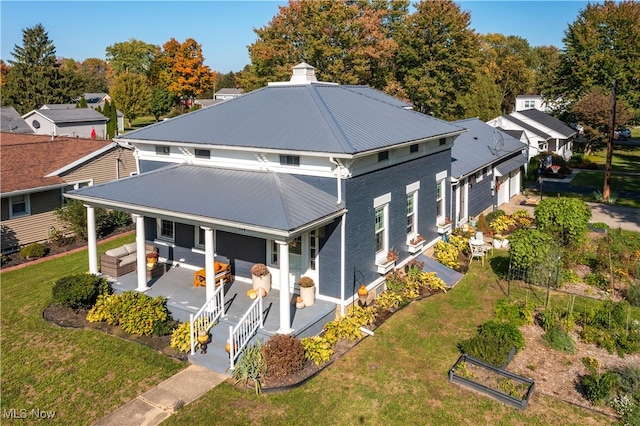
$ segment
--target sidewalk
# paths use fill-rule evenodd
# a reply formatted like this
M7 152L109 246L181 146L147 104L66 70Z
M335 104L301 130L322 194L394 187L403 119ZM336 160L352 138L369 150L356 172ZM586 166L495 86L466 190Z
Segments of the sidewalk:
M220 383L227 379L227 377L200 366L190 365L190 366L117 409L94 424L94 426L151 426L159 424L182 406L188 404L197 399Z

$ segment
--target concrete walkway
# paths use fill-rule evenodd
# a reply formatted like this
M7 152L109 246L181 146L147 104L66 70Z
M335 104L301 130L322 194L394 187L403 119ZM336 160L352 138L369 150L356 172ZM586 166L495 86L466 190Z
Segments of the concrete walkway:
M94 424L94 426L149 426L158 425L182 406L188 404L197 399L214 387L228 378L201 366L191 365L190 366L117 409Z

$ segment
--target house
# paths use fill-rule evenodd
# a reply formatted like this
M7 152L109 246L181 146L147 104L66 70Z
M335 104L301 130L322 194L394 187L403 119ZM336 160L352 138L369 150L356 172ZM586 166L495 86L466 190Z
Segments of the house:
M107 94L102 94L107 96L100 98L94 96L93 98L88 98L94 102L90 102L86 98L87 102L87 106L95 111L99 106L103 111L104 107L104 102L106 99L110 100ZM46 104L41 107L41 109L76 109L77 107L75 103L70 104ZM120 110L116 109L117 125L117 129L119 133L124 132L124 114ZM88 93L84 95L98 95ZM99 102L95 102L98 99L103 99Z
M217 100L227 100L235 98L242 95L244 92L244 90L240 88L223 88L214 93L214 99Z
M0 110L0 132L21 133L33 133L33 130L29 127L25 121L13 107L2 107Z
M35 134L86 138L96 137L102 139L106 138L106 124L109 118L94 110L89 108L74 108L70 109L42 109L34 110L24 115L23 118Z
M531 109L536 109L543 112L549 112L551 108L549 106L546 101L544 101L541 95L517 95L516 98L514 108L514 112Z
M481 121L477 118L456 121L451 123L469 130L456 138L451 153L451 184L452 218L454 227L466 223L481 214L496 210L501 204L509 202L510 198L520 193L522 184L521 169L526 163L527 146L518 139Z
M544 112L534 109L528 109L501 116L487 122L487 124L505 131L523 131L529 144L528 149L528 157L529 159L545 151L551 151L569 160L573 153L573 138L578 132L561 121Z
M101 183L114 179L126 177L138 170L131 150L111 141L100 140L13 133L3 132L0 136L1 158L2 163L0 189L1 188L2 252L10 252L30 243L46 241L51 226L59 226L53 210L63 205L63 192L77 188Z
M214 299L214 260L230 264L235 282L250 282L250 268L257 263L265 263L271 272L273 288L279 290L279 306L274 307L280 322L279 333L291 333L291 297L299 291L298 281L302 275L314 279L316 299L333 304L342 313L357 297L353 289L358 283L375 292L384 285L384 273L394 267L401 268L415 256L409 249L409 242L419 234L431 243L438 241L437 224L449 215L448 184L452 143L465 129L410 109L407 103L365 86L341 85L316 81L314 68L304 63L294 67L291 81L275 83L227 101L122 135L115 139L133 147L142 173L129 179L79 189L64 195L85 202L89 212L96 207L116 207L136 215L136 244L155 243L163 261L180 269L206 269L206 292L202 297L201 306ZM148 291L148 279L141 264L136 275L139 291ZM97 273L96 246L89 245L90 272ZM393 249L399 252L399 259L387 269L387 253Z

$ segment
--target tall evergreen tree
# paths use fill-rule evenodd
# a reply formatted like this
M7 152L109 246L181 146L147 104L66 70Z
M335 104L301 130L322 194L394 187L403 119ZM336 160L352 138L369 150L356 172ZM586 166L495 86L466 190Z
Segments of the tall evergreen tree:
M14 60L8 60L12 67L7 74L6 85L3 89L3 104L15 107L17 111L23 114L48 103L67 103L79 94L77 78L72 74L61 72L60 66L56 61L56 51L53 42L48 38L48 34L40 23L34 27L23 30L23 46L14 45L12 53Z
M118 135L117 109L114 101L111 104L110 114L109 116L110 120L109 122L111 125L111 132L109 137L112 138Z

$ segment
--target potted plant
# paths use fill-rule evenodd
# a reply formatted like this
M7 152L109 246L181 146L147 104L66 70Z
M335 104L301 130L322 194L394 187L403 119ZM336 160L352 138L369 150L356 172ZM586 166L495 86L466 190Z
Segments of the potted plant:
M156 251L153 251L146 253L146 257L147 269L150 270L154 268L156 266L158 257L158 253Z
M256 263L251 267L252 283L253 289L257 291L260 289L264 289L263 294L268 293L271 289L271 275L269 270L265 264L261 263Z
M385 274L393 269L394 266L399 257L398 251L392 248L387 253L387 255L383 263L377 265L378 267L378 273Z
M299 279L298 284L300 288L300 296L304 302L305 306L312 306L315 302L315 284L312 278L305 276L303 276Z
M415 253L419 251L423 246L425 242L425 238L421 235L417 234L414 238L409 241L408 245L408 249L410 253Z
M494 234L492 240L494 249L495 248L501 248L503 245L503 236L500 234Z

